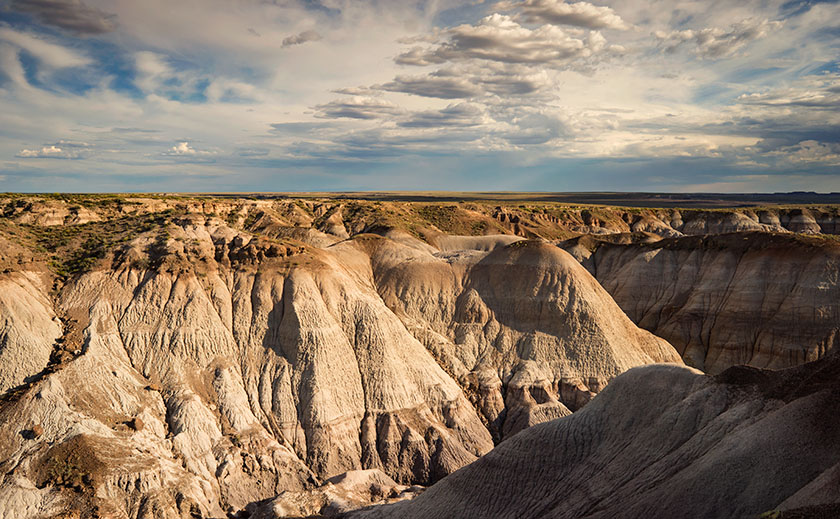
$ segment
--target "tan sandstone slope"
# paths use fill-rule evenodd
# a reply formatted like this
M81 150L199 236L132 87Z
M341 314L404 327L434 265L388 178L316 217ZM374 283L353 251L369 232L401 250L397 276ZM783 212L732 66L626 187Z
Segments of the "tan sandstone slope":
M351 519L436 519L470 517L517 518L592 518L689 517L747 518L770 512L766 517L837 517L840 510L840 355L835 353L816 362L776 373L747 367L734 367L713 378L682 366L648 366L633 369L620 376L582 410L570 416L530 428L497 446L491 453L437 483L414 500L348 514Z
M178 214L149 212L150 217L120 216L91 225L89 236L62 256L61 242L74 239L33 227L5 227L7 236L38 252L37 244L58 244L51 261L73 271L51 288L45 261L11 262L0 283L15 287L15 298L4 299L3 355L0 378L7 387L23 385L3 395L0 413L0 518L37 518L75 509L87 517L219 517L280 493L305 490L346 471L377 468L401 484L429 484L490 451L496 439L577 408L621 371L644 363L680 360L668 343L635 327L592 277L569 254L543 242L496 243L442 252L405 235L360 235L350 240L290 225L296 212L264 223L262 238L231 227L249 213L215 217L216 206ZM28 358L15 353L23 347L39 354ZM40 334L22 334L34 322ZM131 235L119 234L125 226L137 230Z

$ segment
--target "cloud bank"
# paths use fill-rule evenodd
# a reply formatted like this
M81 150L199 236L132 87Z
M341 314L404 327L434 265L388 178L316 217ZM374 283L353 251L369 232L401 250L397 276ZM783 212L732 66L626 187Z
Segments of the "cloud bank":
M699 3L681 2L522 0L479 2L468 0L375 2L371 0L261 1L8 0L0 24L0 172L7 190L197 190L254 190L404 189L685 190L712 186L721 190L840 190L840 69L836 23L840 10L837 2L790 2L783 0Z

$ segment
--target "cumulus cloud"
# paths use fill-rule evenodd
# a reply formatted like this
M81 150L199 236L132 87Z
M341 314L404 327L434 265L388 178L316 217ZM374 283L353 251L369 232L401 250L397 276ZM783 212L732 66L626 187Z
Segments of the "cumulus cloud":
M368 97L353 97L345 99L333 101L325 104L318 105L314 108L318 111L318 117L327 118L339 118L362 119L366 120L384 118L394 116L404 112L401 108L391 102L380 99Z
M526 0L522 2L505 1L497 4L497 8L504 11L517 11L521 13L518 17L529 23L547 23L557 25L567 25L592 29L610 29L625 30L629 28L628 24L609 7L603 6L597 6L585 1L570 3L560 0Z
M406 51L397 56L394 61L399 65L424 66L443 63L447 60L426 48L417 46Z
M410 76L398 76L392 81L378 87L384 90L407 93L424 97L440 98L445 99L467 98L477 96L482 93L482 89L464 77L456 77L438 72L426 75Z
M322 39L322 36L317 32L313 30L308 30L292 36L287 37L282 40L282 47L288 47L298 45L308 42L313 41L318 41Z
M9 7L14 10L32 15L42 23L63 29L79 35L95 35L113 31L116 27L115 16L103 12L89 6L80 0L10 0Z
M668 52L674 52L682 46L687 44L693 47L695 53L699 56L705 58L721 58L733 55L737 51L752 41L765 37L768 33L781 27L784 22L752 19L745 19L731 26L728 30L716 27L694 30L690 29L667 32L661 31L654 32L654 36L660 41L660 45Z
M377 96L382 95L381 91L371 87L359 86L361 87L349 87L334 89L330 91L333 93L349 96Z
M30 159L40 158L59 159L81 159L86 157L91 145L83 142L60 141L56 143L46 145L38 149L23 149L15 156L19 158Z
M784 147L770 153L770 155L779 157L786 162L795 165L802 165L817 164L831 166L840 166L840 143L826 143L813 140L800 141L795 146Z
M399 75L392 81L375 87L383 90L406 93L424 97L447 99L470 98L490 94L502 96L521 96L538 92L549 85L550 81L545 70L537 70L513 64L499 63L490 63L483 66L466 64L440 69L424 75Z
M212 151L198 150L191 146L188 141L180 141L174 146L162 153L163 156L176 157L194 157L211 155L216 154Z
M463 24L447 31L448 40L430 49L414 48L398 56L395 62L407 65L422 65L437 64L449 61L461 61L475 59L509 63L540 64L554 66L565 66L582 59L588 58L606 49L606 42L603 36L595 30L584 37L579 37L552 25L545 25L532 29L522 26L509 16L496 13L484 18L476 25Z

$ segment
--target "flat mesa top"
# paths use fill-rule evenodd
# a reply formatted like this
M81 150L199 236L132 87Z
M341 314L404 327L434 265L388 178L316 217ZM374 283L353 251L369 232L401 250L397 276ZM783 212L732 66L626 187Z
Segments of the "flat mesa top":
M777 205L833 205L840 204L840 193L793 192L777 193L663 193L641 192L469 192L447 191L360 191L356 192L259 192L179 193L171 192L149 193L124 193L119 195L131 197L175 197L236 199L241 198L264 199L315 199L408 202L459 202L463 201L502 202L532 202L658 208L723 208ZM93 198L105 194L90 194ZM51 194L59 198L63 194Z

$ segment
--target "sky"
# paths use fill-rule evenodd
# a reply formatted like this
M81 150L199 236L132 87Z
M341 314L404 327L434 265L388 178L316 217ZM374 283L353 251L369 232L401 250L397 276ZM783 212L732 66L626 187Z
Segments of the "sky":
M179 192L439 190L730 192L840 191L840 3L836 0L644 1L476 0L0 0L0 191L55 192Z

